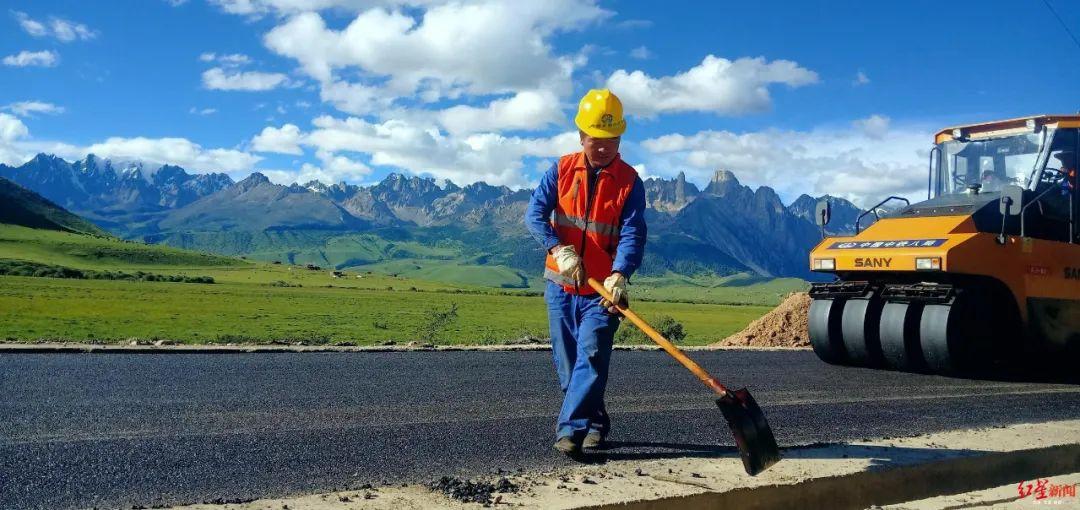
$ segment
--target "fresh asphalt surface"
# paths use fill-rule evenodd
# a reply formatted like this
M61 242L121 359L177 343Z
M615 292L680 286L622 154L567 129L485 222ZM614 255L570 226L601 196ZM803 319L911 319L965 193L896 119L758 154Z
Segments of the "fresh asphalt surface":
M403 482L427 482L444 475L478 477L505 471L546 469L570 464L550 449L560 397L549 352L443 352L248 354L0 354L0 508L128 507L261 498ZM748 386L766 413L781 446L915 434L952 429L1080 417L1080 385L969 380L822 365L809 351L781 352L718 351L691 355L726 383ZM716 456L733 463L732 440L707 390L663 353L618 351L614 356L607 402L613 421L613 448L602 454L611 459L646 459L679 456Z

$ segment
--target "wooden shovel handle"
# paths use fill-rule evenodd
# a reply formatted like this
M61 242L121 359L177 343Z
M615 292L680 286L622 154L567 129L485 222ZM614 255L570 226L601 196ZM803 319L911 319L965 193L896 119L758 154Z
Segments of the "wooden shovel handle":
M720 396L728 395L728 390L703 368L691 359L681 350L628 308L615 304L620 313L640 329L653 341L701 380L704 384L712 389ZM588 278L587 283L605 299L610 302L615 302L612 296L601 283L592 278Z

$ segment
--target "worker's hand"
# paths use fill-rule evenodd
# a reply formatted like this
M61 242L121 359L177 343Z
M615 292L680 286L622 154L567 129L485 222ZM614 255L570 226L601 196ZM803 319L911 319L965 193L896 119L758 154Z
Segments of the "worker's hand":
M552 255L558 267L559 273L563 277L579 283L584 281L584 274L580 258L572 245L559 245L552 249Z
M604 287L611 295L614 301L608 301L606 298L601 300L601 305L605 307L610 314L618 314L619 312L615 306L616 302L620 306L624 308L628 307L628 300L626 288L626 278L620 272L613 272L604 282Z

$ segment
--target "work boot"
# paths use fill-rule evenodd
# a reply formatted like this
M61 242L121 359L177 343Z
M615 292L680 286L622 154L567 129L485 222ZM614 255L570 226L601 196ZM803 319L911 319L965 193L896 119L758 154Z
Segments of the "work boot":
M558 438L554 445L554 449L570 457L578 457L581 453L581 448L578 443L574 441L572 437L568 436Z
M598 432L589 432L585 437L582 443L582 448L589 449L599 449L603 447L604 439L602 435Z

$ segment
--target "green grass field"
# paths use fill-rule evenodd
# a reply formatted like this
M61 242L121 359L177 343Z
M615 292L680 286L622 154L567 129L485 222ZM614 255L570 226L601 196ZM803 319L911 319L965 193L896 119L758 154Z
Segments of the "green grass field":
M0 339L11 341L47 340L113 342L162 339L186 343L224 342L253 343L285 342L378 344L389 341L402 342L427 338L443 344L494 344L547 335L545 304L533 289L501 289L475 284L483 274L482 266L460 266L460 283L439 282L407 276L422 275L430 260L403 261L419 267L395 277L382 273L394 268L360 266L345 272L345 278L332 278L329 269L314 271L286 264L277 265L102 238L0 225L0 259L19 259L80 269L138 271L167 275L211 276L215 284L68 279L0 276ZM646 318L669 314L685 326L687 344L703 344L722 339L766 312L769 307L639 301L634 308ZM705 288L700 281L669 278L635 286L634 291L647 296L646 290L677 299L685 298L685 289ZM447 327L432 329L432 312L446 312L456 305L456 318ZM771 296L783 287L760 287L755 299ZM717 290L713 297L730 295Z

